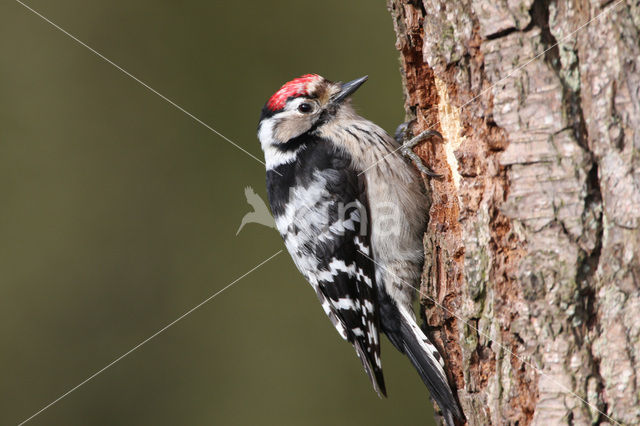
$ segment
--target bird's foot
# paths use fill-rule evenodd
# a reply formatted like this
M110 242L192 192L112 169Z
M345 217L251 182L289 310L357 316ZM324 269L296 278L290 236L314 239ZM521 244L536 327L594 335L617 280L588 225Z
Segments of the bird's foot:
M438 131L432 130L427 130L408 140L407 140L409 123L403 123L396 128L395 138L401 145L400 149L403 155L409 158L414 163L418 170L428 176L435 178L441 178L442 176L426 166L420 157L414 152L412 148L424 141L435 137L439 142L443 142L443 137Z

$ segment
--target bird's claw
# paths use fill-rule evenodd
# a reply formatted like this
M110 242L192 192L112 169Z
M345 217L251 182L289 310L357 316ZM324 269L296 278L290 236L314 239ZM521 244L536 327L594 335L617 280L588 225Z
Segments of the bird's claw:
M415 165L418 170L430 177L436 178L440 178L443 176L432 170L432 169L425 165L421 158L411 149L426 139L437 138L439 142L443 142L443 137L438 131L432 130L428 130L424 131L407 141L403 142L408 130L408 123L404 123L399 125L396 131L396 140L401 143L401 150L402 154L410 159Z

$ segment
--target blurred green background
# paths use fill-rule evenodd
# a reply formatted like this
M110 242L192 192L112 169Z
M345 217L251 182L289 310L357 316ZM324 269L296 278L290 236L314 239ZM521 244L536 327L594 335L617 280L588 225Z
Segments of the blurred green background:
M0 262L0 424L17 424L284 246L276 231L250 223L235 237L242 216L250 210L243 192L247 185L264 197L264 167L14 1L3 1L0 10ZM32 420L33 425L247 425L369 425L428 424L432 413L426 390L407 361L384 341L383 358L390 399L381 400L375 395L351 346L341 340L287 254L283 253ZM269 2L59 1L30 0L26 3L261 159L262 153L255 135L259 112L266 99L285 81L310 71L334 80L346 80L369 74L370 80L354 99L359 112L391 131L404 119L400 78L391 19L382 1Z

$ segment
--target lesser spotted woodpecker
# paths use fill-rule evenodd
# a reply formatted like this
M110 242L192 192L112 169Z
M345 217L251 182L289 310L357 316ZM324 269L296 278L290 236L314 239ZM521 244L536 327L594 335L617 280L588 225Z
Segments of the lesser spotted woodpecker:
M258 137L265 155L268 197L276 225L295 264L314 289L324 310L341 336L353 345L377 393L386 396L380 353L379 331L383 332L399 351L407 355L439 406L448 425L463 417L448 382L442 357L417 324L411 305L420 282L424 258L422 240L426 225L426 207L428 203L420 175L405 158L394 153L403 147L380 127L356 114L349 98L365 81L365 77L345 83L335 83L311 73L286 83L269 99L263 108L258 129ZM425 173L434 174L423 166Z

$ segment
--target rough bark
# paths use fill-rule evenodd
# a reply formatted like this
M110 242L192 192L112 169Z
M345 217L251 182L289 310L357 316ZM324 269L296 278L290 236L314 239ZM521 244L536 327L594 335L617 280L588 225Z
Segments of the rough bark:
M421 296L429 332L440 347L469 424L636 424L640 423L640 269L640 3L636 0L613 1L487 0L449 2L445 0L387 0L397 35L409 119L414 120L413 133L433 127L444 135L445 144L428 142L415 149L428 165L445 177L425 181L431 193L430 224L425 239L425 267ZM604 11L598 19L577 29Z

